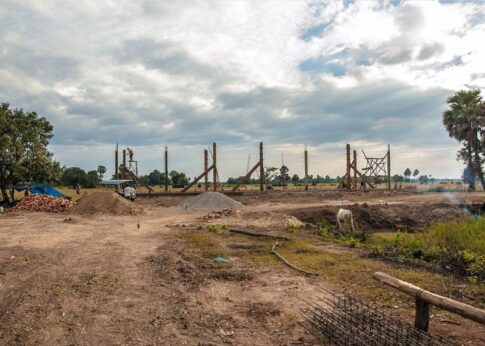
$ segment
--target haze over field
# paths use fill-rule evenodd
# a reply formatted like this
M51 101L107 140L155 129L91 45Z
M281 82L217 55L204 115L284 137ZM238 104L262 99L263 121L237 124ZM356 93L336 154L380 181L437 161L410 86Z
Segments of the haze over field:
M393 173L402 174L406 167L419 168L420 172L438 177L460 177L464 165L455 159L459 143L449 138L441 122L441 114L446 108L446 98L459 89L476 88L485 91L485 2L423 1L327 1L262 1L176 2L164 4L148 1L79 1L75 2L43 1L1 1L0 6L0 101L44 115L54 126L55 137L50 148L61 163L90 170L103 163L112 174L114 143L134 147L143 174L162 167L162 148L167 143L170 151L170 167L196 176L202 169L202 150L214 140L219 144L219 168L221 179L242 174L246 170L247 156L250 151L255 164L258 141L265 142L267 165L281 166L281 152L291 173L303 174L303 147L308 144L310 152L310 174L343 175L345 143L378 155L384 154L388 142L392 145Z

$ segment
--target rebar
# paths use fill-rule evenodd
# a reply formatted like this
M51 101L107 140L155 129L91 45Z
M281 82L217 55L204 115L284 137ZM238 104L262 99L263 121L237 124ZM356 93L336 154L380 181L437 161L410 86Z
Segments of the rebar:
M316 337L318 341L325 345L359 346L364 345L411 346L426 346L451 345L445 341L417 329L412 325L392 317L380 311L375 307L346 293L325 290L321 296L312 301L305 301L306 307L300 311L305 320L303 324L306 330Z

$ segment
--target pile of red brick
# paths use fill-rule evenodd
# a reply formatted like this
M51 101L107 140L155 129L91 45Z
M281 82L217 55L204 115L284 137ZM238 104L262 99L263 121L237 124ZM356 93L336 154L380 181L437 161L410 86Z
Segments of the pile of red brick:
M241 215L241 211L239 209L231 208L225 208L221 210L216 210L209 212L207 216L205 217L208 219L218 219L224 216L226 217L229 216L237 216Z
M35 211L38 212L63 212L68 210L75 204L68 200L63 198L46 195L31 195L25 197L14 206L13 210Z

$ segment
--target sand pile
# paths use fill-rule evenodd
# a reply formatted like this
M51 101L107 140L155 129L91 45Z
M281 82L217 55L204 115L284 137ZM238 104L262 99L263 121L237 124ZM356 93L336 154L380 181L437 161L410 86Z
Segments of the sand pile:
M198 195L187 199L176 206L178 208L188 209L195 210L215 210L227 208L238 208L242 207L242 204L227 196L221 193L217 192L205 192Z
M80 199L72 209L72 213L79 214L103 214L126 215L132 215L141 213L143 211L141 207L113 192L93 192Z

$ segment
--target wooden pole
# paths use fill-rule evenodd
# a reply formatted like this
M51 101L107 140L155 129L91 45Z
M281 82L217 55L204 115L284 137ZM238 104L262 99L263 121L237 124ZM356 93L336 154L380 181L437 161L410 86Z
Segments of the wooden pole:
M209 175L208 168L208 150L204 150L204 170L205 174L204 179L204 190L207 191L208 191L208 173Z
M351 180L352 182L351 173L351 153L350 144L347 144L346 147L346 188L350 190L351 188Z
M353 189L356 190L358 189L357 184L357 154L356 150L353 150L353 172L354 170L353 179Z
M125 179L126 177L126 149L123 149L122 154L123 155L122 160L123 160L122 163L122 175L121 173L122 179Z
M424 304L430 304L447 311L454 313L482 324L485 324L485 310L480 309L430 292L406 282L393 277L381 272L377 272L373 274L373 278L378 281L390 286L398 290L416 298L416 309L415 326L418 328L425 328L429 322L429 308Z
M305 147L304 155L305 173L305 179L304 177L305 185L305 190L308 190L308 152L306 148Z
M264 165L263 163L264 159L263 154L263 142L260 142L259 151L260 157L259 161L260 173L260 190L261 192L264 191L265 179Z
M213 160L213 166L212 164L213 170L213 191L217 191L217 154L216 149L217 151L216 144L214 141L213 146L213 154L212 152Z
M388 143L387 161L387 186L388 190L391 190L391 159L390 146Z
M426 303L426 302L419 298L416 298L416 308L415 323L415 327L420 330L427 332L429 328L430 308L430 304Z
M119 161L118 143L117 142L115 149L115 163L114 178L115 180L119 179L119 164L118 159Z
M165 177L164 186L165 192L168 192L168 148L169 147L165 146L164 157L164 165Z

